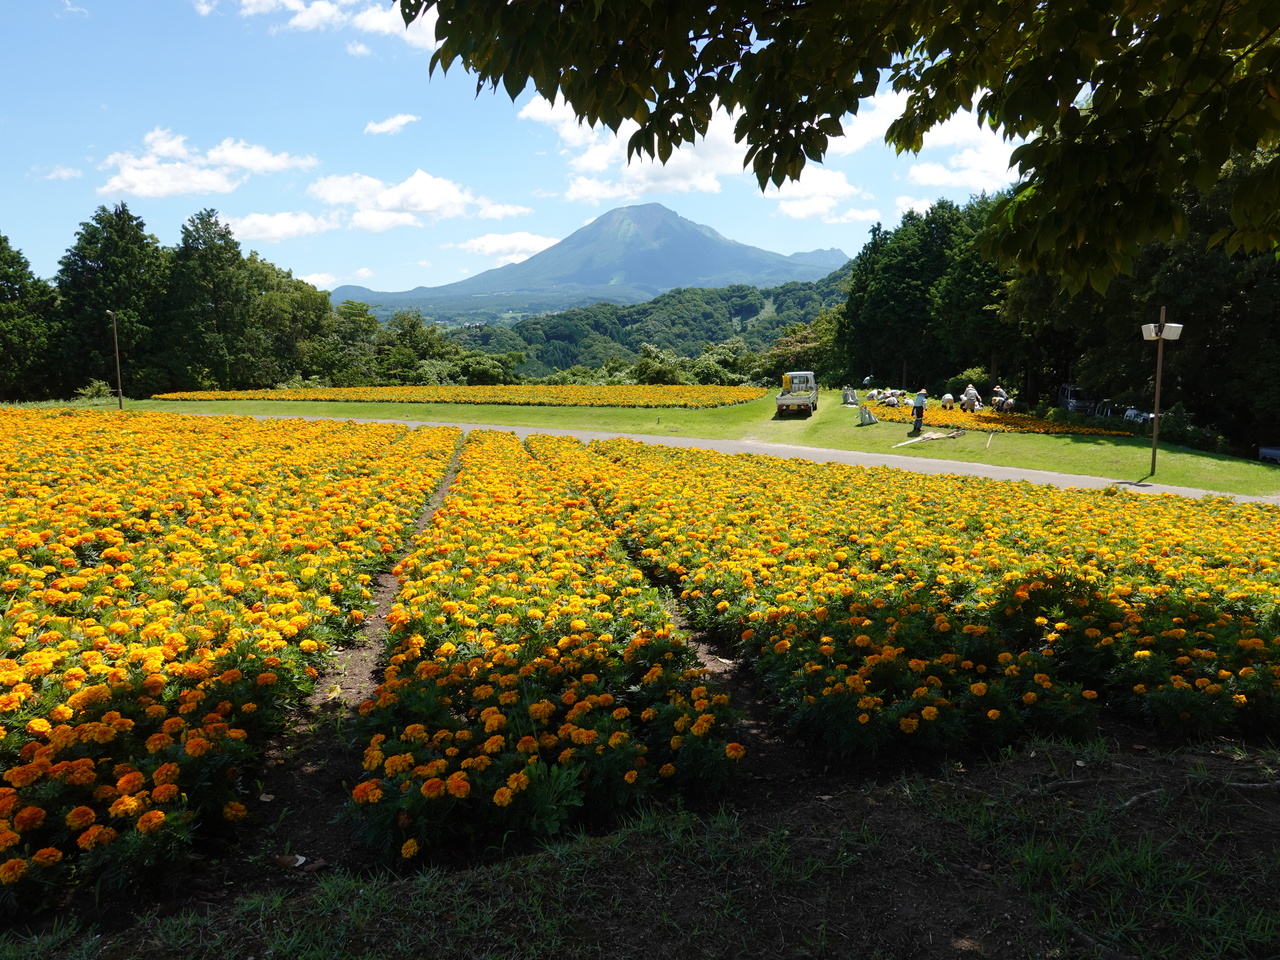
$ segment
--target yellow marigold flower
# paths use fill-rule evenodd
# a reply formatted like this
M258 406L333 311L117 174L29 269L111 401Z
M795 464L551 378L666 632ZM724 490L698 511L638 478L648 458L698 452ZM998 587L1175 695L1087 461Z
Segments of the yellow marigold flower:
M1001 712L996 709L992 709L987 712L987 718L991 720L997 720L1001 716Z
M417 855L419 851L419 846L416 839L410 838L402 845L400 853L401 857L405 859L410 859Z
M976 696L980 697L986 695L988 688L986 684L981 682L971 684L970 688L971 692Z
M663 778L669 778L675 774L675 765L668 763L662 766L659 770L659 776Z
M933 706L926 706L921 711L922 718L927 721L932 721L936 719L938 715L938 710Z
M1038 698L1036 693L1028 690L1021 698L1023 703L1027 705L1031 705L1035 703Z
M508 787L500 787L495 792L493 798L494 804L501 807L505 807L511 803L513 798L513 793Z
M633 769L628 771L624 776L624 781L629 784L634 784L638 777L638 770Z
M913 733L918 729L919 721L912 717L904 717L899 720L899 726L902 731L907 734Z

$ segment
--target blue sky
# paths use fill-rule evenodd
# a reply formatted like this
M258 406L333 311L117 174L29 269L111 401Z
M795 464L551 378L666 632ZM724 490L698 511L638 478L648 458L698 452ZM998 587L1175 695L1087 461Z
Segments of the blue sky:
M36 275L52 278L80 226L100 206L126 202L163 244L176 244L184 219L204 208L215 208L249 250L326 290L348 282L387 292L444 284L529 256L614 207L655 201L732 239L785 254L833 246L855 255L876 220L892 227L906 208L922 209L939 196L958 201L1009 184L1008 145L964 114L933 132L921 154L897 156L882 137L897 108L892 94L866 104L821 165L812 165L798 183L762 192L742 165L743 149L732 142L732 119L720 114L705 140L677 152L668 163L626 162L625 137L577 125L567 110L526 92L513 103L504 93L476 92L475 80L460 70L428 78L432 23L405 30L396 3L380 0L5 0L0 5L0 78L8 94L0 104L0 232L29 259Z

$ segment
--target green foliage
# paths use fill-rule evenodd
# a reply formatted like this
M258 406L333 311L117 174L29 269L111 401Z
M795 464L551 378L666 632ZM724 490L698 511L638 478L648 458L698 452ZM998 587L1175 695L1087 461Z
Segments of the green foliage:
M10 400L38 394L47 374L43 360L49 346L48 319L53 307L53 291L49 284L33 275L28 261L19 251L11 247L7 238L0 234L0 400Z
M821 160L848 116L888 82L907 99L885 138L900 150L920 150L926 132L961 112L973 111L979 122L1025 142L1011 153L1023 178L1015 191L990 210L988 248L1003 262L1059 275L1073 291L1088 285L1100 290L1130 268L1142 243L1181 236L1188 220L1180 194L1192 184L1206 190L1232 155L1257 155L1262 161L1245 179L1230 222L1217 236L1230 251L1274 248L1280 240L1280 39L1280 8L1271 0L1238 0L1231 4L1081 0L1018 5L920 0L832 0L782 7L745 0L706 6L655 0L579 3L536 0L515 4L478 4L457 0L401 0L406 23L433 12L438 46L431 69L460 65L477 76L477 87L501 87L514 99L530 84L547 100L564 99L583 122L616 128L634 121L628 152L667 161L675 147L704 137L716 109L736 116L735 135L762 188L798 177L808 162Z
M154 236L145 233L145 224L122 203L111 209L100 206L90 221L82 223L75 242L61 260L57 277L58 307L50 340L55 368L52 393L63 396L92 379L115 382L115 340L110 311L115 315L124 394L143 397L167 386L167 375L155 360L157 348L154 327L168 275L168 257Z

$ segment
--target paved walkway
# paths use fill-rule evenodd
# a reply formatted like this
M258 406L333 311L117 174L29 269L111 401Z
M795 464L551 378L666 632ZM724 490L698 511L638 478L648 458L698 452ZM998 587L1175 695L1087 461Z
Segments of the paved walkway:
M1053 486L1097 489L1114 486L1146 493L1167 493L1193 498L1208 496L1226 496L1241 502L1256 502L1280 505L1280 496L1251 496L1145 482L1135 482L1022 468L940 459L933 459L753 441L740 441L550 428L389 419L308 417L302 419L354 419L358 422L401 424L409 426L455 426L465 430L493 430L513 433L522 438L532 435L572 436L584 441L622 437L642 442L676 447L707 449L729 454L745 453L865 466L884 466L933 475L981 476L994 479L1022 481Z

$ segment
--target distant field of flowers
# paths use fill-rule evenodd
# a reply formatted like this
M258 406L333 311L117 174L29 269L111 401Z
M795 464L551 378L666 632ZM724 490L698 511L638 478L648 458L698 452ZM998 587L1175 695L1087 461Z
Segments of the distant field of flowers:
M925 429L938 430L953 430L958 429L989 432L1089 435L1133 437L1133 431L1103 427L1083 425L1062 421L1043 419L1024 413L999 413L989 408L967 413L958 407L946 411L935 401L929 401L924 419ZM868 406L879 420L908 424L912 423L914 414L910 406L891 407L872 403Z
M676 408L702 409L748 402L766 396L768 389L752 387L686 386L569 386L508 385L504 386L437 386L318 388L245 391L211 391L161 394L151 398L161 400L280 400L413 403L442 403L492 405Z
M180 849L199 820L243 818L244 780L281 713L310 689L334 641L349 634L370 606L370 575L390 565L461 439L457 429L417 430L391 426L62 411L0 411L0 772L0 907L15 884L42 888L64 877L147 865Z

